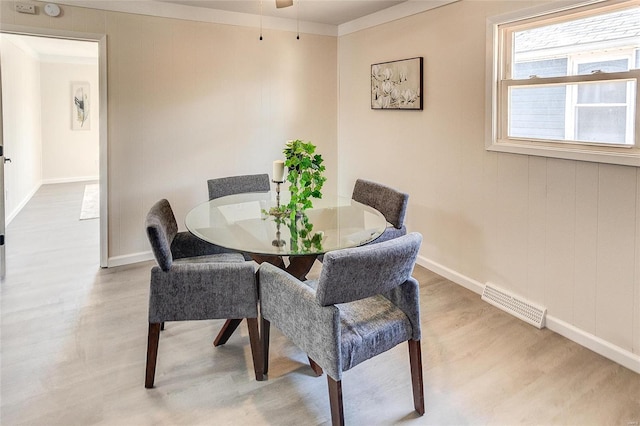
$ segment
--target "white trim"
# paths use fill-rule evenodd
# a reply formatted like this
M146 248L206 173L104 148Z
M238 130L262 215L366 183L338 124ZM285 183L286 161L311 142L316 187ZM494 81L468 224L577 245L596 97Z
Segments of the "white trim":
M443 6L461 0L409 0L394 6L371 14L340 25L338 27L337 35L341 36L345 35L403 18Z
M260 15L236 12L157 1L126 1L100 0L60 0L55 3L66 5L110 11L195 21L260 28ZM300 33L334 36L341 36L413 15L461 0L409 0L394 6L337 26L307 21L299 21ZM295 32L297 25L296 20L262 15L262 28Z
M17 206L5 219L5 227L9 225L11 222L20 212L36 193L43 183L44 182L39 182L34 188Z
M108 267L109 233L109 205L108 188L109 183L108 164L109 157L108 140L108 92L107 88L108 84L107 65L107 38L106 34L101 34L98 40L99 105L99 175L100 207L100 267Z
M49 37L91 41L98 42L99 55L98 56L100 117L99 124L99 163L100 185L100 266L104 268L108 266L108 184L108 117L107 76L107 34L101 34L69 31L51 28L29 27L0 23L0 32Z
M640 356L614 345L609 342L602 339L554 317L547 314L546 321L547 328L619 364L639 374L640 374Z
M640 374L640 356L617 346L592 334L578 328L550 315L546 315L546 327L550 330L627 368L639 374ZM423 256L418 256L417 264L426 268L475 293L481 295L484 287L482 283Z
M457 272L443 265L422 256L418 256L417 264L426 268L448 279L453 282L462 286L475 293L481 295L484 289L484 284L471 278Z
M617 153L602 151L589 151L587 145L584 145L585 149L570 149L560 146L556 147L531 145L525 146L520 144L505 142L493 143L489 140L485 148L489 151L529 155L574 160L612 164L630 166L640 166L640 156L636 154Z
M227 11L215 9L182 5L158 1L124 1L102 0L62 0L55 3L79 7L159 17L242 26L256 28L260 28L260 15ZM321 35L336 36L339 28L334 25L324 24L305 21L299 21L300 32ZM266 16L262 16L262 28L289 31L296 31L296 20Z
M153 254L150 250L145 252L140 252L131 254L112 257L108 258L108 268L128 265L147 261L155 259L154 258Z
M49 179L44 179L41 184L49 184L68 183L74 182L95 181L99 181L99 176L82 176L80 177L57 178Z
M606 2L605 7L618 6L624 7L625 3L634 3L638 0L573 0L560 5L551 3L487 18L486 25L486 55L485 149L489 151L604 163L639 167L640 163L640 149L636 146L626 146L622 148L604 145L592 146L584 143L574 144L570 142L556 144L551 142L530 140L521 142L515 138L508 139L499 132L507 129L507 113L500 108L506 108L506 87L500 92L499 85L531 84L531 82L508 81L506 84L500 74L510 69L510 64L498 64L500 55L509 57L499 50L509 48L499 41L501 36L498 26L526 19L539 17L549 14L567 11L578 7L589 6L591 11L597 4ZM635 134L631 136L637 144L640 139L640 122L637 109L635 115ZM573 79L574 77L553 78L538 79L535 83L560 82ZM640 88L636 82L636 105L640 100ZM499 94L502 98L498 99Z

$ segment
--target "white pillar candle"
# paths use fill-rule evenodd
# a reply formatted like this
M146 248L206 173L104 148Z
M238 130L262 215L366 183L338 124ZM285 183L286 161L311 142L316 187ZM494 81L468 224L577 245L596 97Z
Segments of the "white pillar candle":
M283 182L284 180L284 161L282 160L277 160L273 162L273 172L272 177L273 181L278 182Z

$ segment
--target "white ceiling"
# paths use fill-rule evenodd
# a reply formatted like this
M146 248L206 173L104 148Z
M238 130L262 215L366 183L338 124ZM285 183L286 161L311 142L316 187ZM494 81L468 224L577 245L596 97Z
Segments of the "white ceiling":
M153 0L164 2L196 7L258 15L262 12L263 15L287 19L298 19L302 21L333 25L339 25L371 14L405 2L405 0L295 0L293 6L277 9L273 0Z

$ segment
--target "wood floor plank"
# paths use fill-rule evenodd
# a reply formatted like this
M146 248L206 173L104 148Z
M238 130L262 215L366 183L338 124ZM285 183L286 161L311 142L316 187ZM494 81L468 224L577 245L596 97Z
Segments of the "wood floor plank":
M0 386L0 425L327 425L331 422L326 377L315 377L308 365L306 356L272 326L268 381L256 382L245 321L223 347L213 347L212 341L224 320L168 323L160 336L155 388L144 389L150 262L109 269L99 269L98 220L78 220L85 183L44 185L7 229L7 278L1 283ZM479 296L418 265L413 275L420 281L422 337L421 343L425 389L425 415L421 418L414 412L408 353L405 343L345 373L343 379L344 415L347 424L362 425L416 424L453 424L628 425L640 421L640 376L546 329L541 331L481 301ZM321 267L317 262L309 276L317 276Z

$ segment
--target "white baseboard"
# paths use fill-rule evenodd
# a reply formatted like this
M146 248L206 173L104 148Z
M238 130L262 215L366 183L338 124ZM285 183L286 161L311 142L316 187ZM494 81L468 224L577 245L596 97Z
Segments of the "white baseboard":
M9 225L11 222L20 212L35 194L38 190L42 184L40 181L32 190L17 206L16 208L5 217L5 227Z
M546 315L546 327L550 330L591 350L639 374L640 374L640 356L617 346L592 334L578 328L550 315ZM424 267L477 294L482 294L485 285L471 278L457 272L447 267L422 256L418 256L417 264Z
M457 272L440 264L422 256L418 256L417 264L426 268L448 279L453 282L462 286L473 292L481 295L484 289L484 284Z
M81 176L79 177L73 177L61 178L47 179L43 180L42 184L49 184L68 183L75 182L94 181L98 181L100 176Z
M640 356L623 349L613 344L552 316L546 315L546 327L551 330L613 361L639 374L640 374Z
M128 265L141 262L149 261L154 259L153 253L150 251L142 252L119 256L109 257L107 263L107 267L114 267Z

